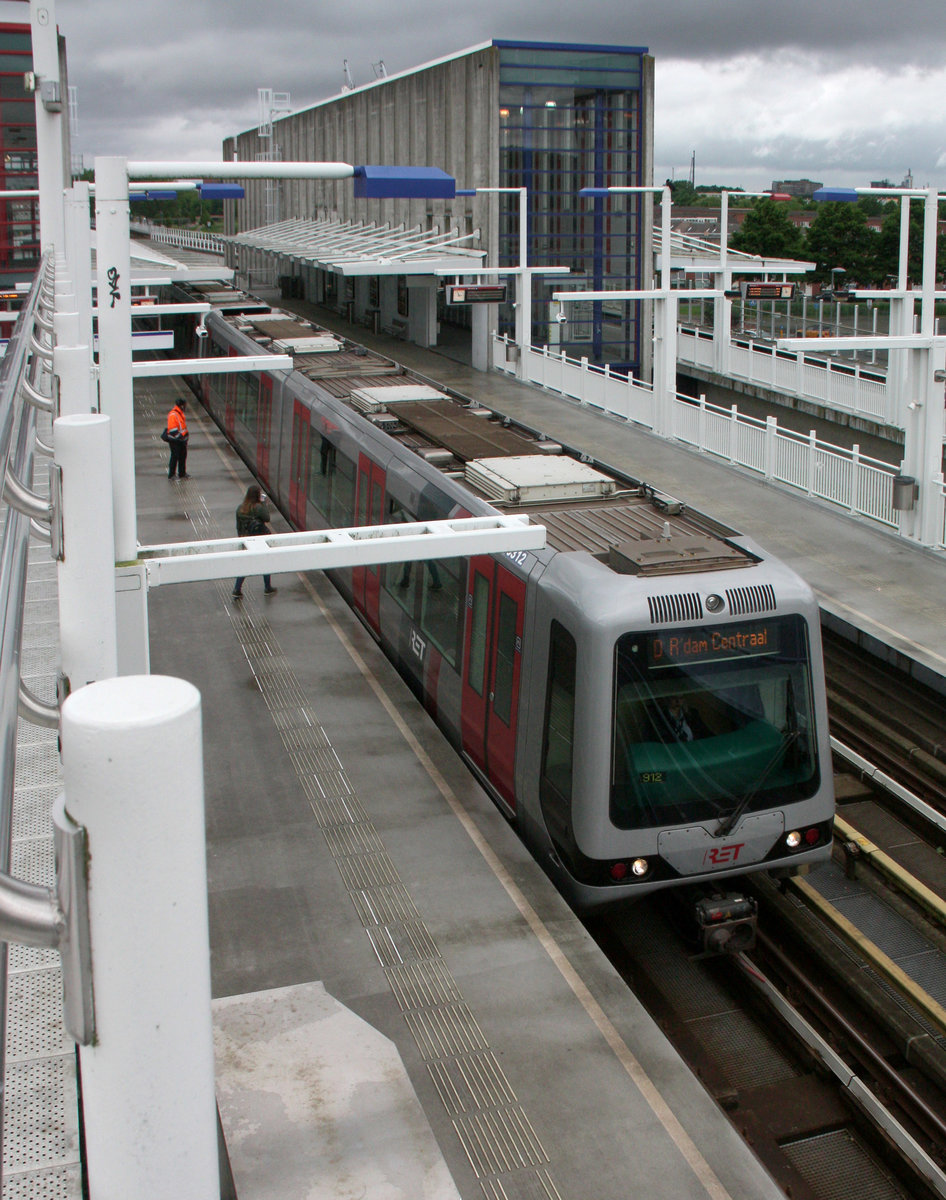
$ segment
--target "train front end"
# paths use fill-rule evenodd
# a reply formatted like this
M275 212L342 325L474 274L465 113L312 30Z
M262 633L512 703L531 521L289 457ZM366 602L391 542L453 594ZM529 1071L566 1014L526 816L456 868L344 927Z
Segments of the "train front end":
M760 554L751 564L724 571L650 579L617 574L602 561L560 555L546 584L553 608L563 606L551 620L550 691L566 677L566 656L556 652L556 630L577 619L582 629L575 639L573 702L551 697L562 723L571 720L571 742L555 736L555 720L547 718L539 777L539 799L555 868L578 905L589 908L676 886L705 884L710 895L728 879L758 870L797 874L830 856L834 799L818 612L811 591L793 572ZM582 578L582 600L573 618L566 615Z

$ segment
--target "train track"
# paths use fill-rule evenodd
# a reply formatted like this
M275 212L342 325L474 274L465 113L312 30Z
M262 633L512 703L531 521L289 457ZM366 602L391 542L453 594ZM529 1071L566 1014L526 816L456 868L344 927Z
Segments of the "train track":
M592 931L622 974L788 1196L796 1200L873 1196L907 1200L946 1195L946 1046L933 1028L906 1004L796 898L764 883L754 886L760 901L760 932L757 947L739 956L706 958L692 953L671 909L656 900L643 903L630 918L600 922Z
M942 852L946 851L946 697L899 673L842 638L825 633L824 642L830 724L833 739L873 764L879 771L930 807L941 819L938 824L916 806L899 800L896 789L888 789L885 805ZM839 790L839 804L845 808L849 796L848 785L843 782ZM849 771L840 763L844 774L859 774Z
M792 1200L850 1197L920 1198L946 1195L946 1010L872 943L855 918L869 897L881 900L909 932L894 934L893 945L924 939L927 972L946 981L946 939L943 860L946 765L946 701L831 639L826 654L839 809L835 859L822 894L806 879L780 886L760 876L745 882L760 906L758 943L750 952L720 959L697 956L682 924L676 899L654 898L625 915L596 921L591 929L612 960Z

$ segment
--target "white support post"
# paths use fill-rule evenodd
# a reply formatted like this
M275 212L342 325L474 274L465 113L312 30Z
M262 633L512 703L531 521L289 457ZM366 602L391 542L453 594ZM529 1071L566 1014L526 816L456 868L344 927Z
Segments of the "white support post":
M62 710L62 753L67 813L88 832L88 904L93 960L95 1042L80 1049L89 1185L95 1200L220 1200L212 1037L200 695L190 683L161 676L127 676L90 684L67 697Z
M526 352L531 346L532 302L532 272L527 267L528 249L527 222L528 218L528 190L524 187L518 190L519 208L519 266L522 273L518 276L517 343L519 350L519 360L517 366L517 375L520 379L527 380L526 367Z
M656 296L654 307L655 346L653 387L655 404L654 421L654 433L666 434L670 422L669 411L676 393L677 356L676 351L677 310L677 296L668 289Z
M137 542L131 327L129 218L127 162L124 158L97 157L95 161L97 246L96 257L100 393L101 411L111 418L115 545L116 557L122 561L132 561L137 555Z
M112 484L116 564L133 564L137 558L137 538L130 285L129 209L127 163L123 158L96 158L97 298L99 350L99 387L101 411L111 418ZM116 590L116 615L119 631L119 673L132 674L145 670L149 660L147 610L141 594L142 578L139 571L126 588L118 578Z
M114 564L115 560L111 518L110 419L102 414L65 415L53 423L53 440L56 464L61 471L63 535L61 557L58 568L58 590L62 668L72 690L117 674L117 648Z
M64 218L63 195L65 184L63 122L67 102L63 81L60 77L58 35L54 0L30 0L32 62L35 81L35 102L38 176L41 199L40 211L41 247L44 253L53 247L64 252Z
M79 344L92 346L92 290L90 190L88 182L77 182L67 191L65 205L66 233L66 250L69 272L74 284L77 308L80 316L80 333Z
M776 476L777 443L778 431L776 418L770 415L766 417L764 466L764 476L766 480L772 480Z
M925 348L920 353L918 398L923 402L923 462L918 501L918 529L921 542L926 546L938 546L942 535L941 498L942 449L944 437L944 406L942 392L934 380L934 354L932 348ZM926 191L924 217L922 289L920 334L932 338L934 332L935 314L936 260L938 225L938 188L931 187Z
M475 370L486 371L490 369L490 351L491 331L496 326L496 305L474 304L470 306L472 310L472 365Z
M92 369L90 345L81 343L81 315L78 311L58 312L54 315L55 341L53 356L53 371L59 380L59 414L63 416L74 414L86 414L92 412L97 406Z

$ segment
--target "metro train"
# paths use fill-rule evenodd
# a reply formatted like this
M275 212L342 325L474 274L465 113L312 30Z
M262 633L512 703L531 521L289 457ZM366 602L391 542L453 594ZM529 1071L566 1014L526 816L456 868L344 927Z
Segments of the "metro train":
M202 375L191 382L207 409L294 528L326 528L495 513L524 513L547 527L547 546L539 551L333 571L331 577L554 881L577 908L590 909L678 886L700 884L708 897L725 897L724 881L753 871L794 874L830 857L834 800L818 610L812 592L796 574L745 536L675 499L408 373L393 361L280 310L251 312L204 293L218 309L204 317L198 353L209 356L290 353L293 371Z

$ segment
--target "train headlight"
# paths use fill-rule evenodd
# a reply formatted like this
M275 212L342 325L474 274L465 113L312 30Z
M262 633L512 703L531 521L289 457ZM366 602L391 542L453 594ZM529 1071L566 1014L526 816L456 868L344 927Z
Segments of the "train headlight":
M788 833L785 838L785 841L788 848L793 850L798 848L801 844L802 840L802 835L799 831L795 830Z
M641 878L647 874L650 868L650 864L646 858L636 858L631 865L631 871L636 877Z
M705 600L705 606L708 612L713 613L717 613L722 611L725 605L723 598L719 595L714 593L707 596Z

